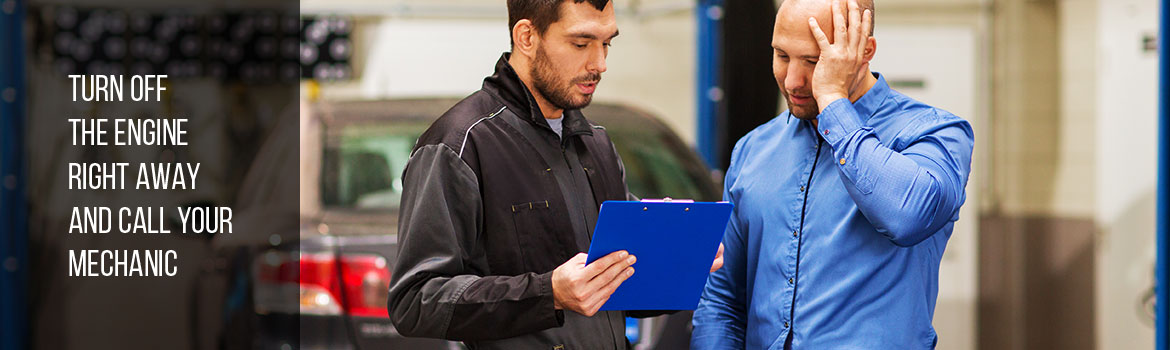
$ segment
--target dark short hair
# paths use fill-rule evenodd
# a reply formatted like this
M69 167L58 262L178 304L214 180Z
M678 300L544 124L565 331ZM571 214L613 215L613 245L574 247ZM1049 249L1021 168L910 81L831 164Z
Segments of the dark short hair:
M507 7L509 18L508 24L509 36L511 39L511 33L517 22L523 19L527 19L531 21L539 34L543 35L551 25L559 20L561 15L560 10L561 5L566 2L571 1L576 4L587 2L600 11L612 0L507 0Z

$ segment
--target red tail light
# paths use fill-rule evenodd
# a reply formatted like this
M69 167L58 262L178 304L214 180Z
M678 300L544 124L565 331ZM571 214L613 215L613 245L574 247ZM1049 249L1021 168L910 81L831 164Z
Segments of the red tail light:
M388 317L386 306L390 275L385 257L374 254L343 254L339 260L332 254L301 254L299 260L293 262L287 253L268 252L257 261L257 280L256 303L258 312L287 312L295 310L303 314L324 315L339 315L343 313L354 316L373 317ZM298 305L288 305L288 297L280 298L278 293L297 287ZM292 268L292 263L298 263L299 273Z
M348 254L342 256L342 280L345 296L345 309L350 315L372 317L388 317L387 304L388 291L390 280L390 275L385 257L375 255L356 255Z

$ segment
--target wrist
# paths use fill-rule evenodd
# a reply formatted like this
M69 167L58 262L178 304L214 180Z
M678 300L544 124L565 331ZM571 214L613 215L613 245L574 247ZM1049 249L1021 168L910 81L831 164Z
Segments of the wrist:
M554 287L553 294L554 309L557 310L563 310L564 308L558 297L558 293Z
M549 290L552 297L555 310L562 310L563 308L559 297L561 293L558 289L558 273L559 269L549 272Z
M815 96L819 109L819 112L823 112L830 104L840 99L847 99L848 97L845 93L841 92L834 92L830 93L822 94Z

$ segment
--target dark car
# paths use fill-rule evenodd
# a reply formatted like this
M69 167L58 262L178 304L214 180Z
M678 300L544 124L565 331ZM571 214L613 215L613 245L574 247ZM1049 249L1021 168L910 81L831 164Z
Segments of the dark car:
M253 295L251 307L237 307L235 313L224 317L250 327L252 336L229 325L220 342L243 342L280 349L281 330L297 323L285 319L294 288L300 314L300 347L308 349L459 349L462 344L440 340L401 337L388 320L386 304L390 275L397 253L397 218L402 186L401 176L415 142L432 121L456 103L458 99L399 99L375 101L323 102L301 107L301 226L299 235L283 244L256 244L264 248L245 249L222 243L219 251L236 255L220 261L244 261L252 264L221 263L227 275L242 275L241 269L250 269L247 281L228 282L229 293ZM720 192L709 171L695 153L664 124L646 112L624 106L596 103L586 109L585 116L606 127L624 162L630 192L642 198L688 198L705 201L719 200ZM627 335L639 349L685 349L689 341L689 311L673 315L641 320L628 319ZM299 267L299 276L288 276L294 271Z

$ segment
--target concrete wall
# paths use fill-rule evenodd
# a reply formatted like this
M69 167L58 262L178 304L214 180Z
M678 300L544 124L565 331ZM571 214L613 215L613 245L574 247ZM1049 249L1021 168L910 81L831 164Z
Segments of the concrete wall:
M1090 96L1096 96L1096 119L1097 155L1095 212L1100 235L1097 239L1097 304L1099 316L1096 325L1100 335L1097 344L1100 349L1153 349L1154 334L1151 319L1138 312L1140 298L1153 287L1153 270L1155 259L1155 216L1157 96L1157 53L1142 51L1143 36L1157 34L1159 5L1153 0L1099 0L1091 11L1097 14L1097 70L1083 73L1088 79L1095 75L1096 89Z
M1065 60L1068 54L1092 57L1092 36L1082 37L1080 46L1067 44L1079 27L1064 26L1070 16L1078 16L1083 12L1063 6L1059 1L997 1L994 8L993 111L991 144L990 197L982 215L980 347L986 349L1093 349L1095 344L1094 261L1093 239L1096 231L1093 219L1095 168L1093 122L1096 114L1082 105L1094 103L1073 94L1084 93L1087 85L1071 86L1061 83L1066 72L1092 65L1092 59Z
M982 216L980 347L991 349L1140 349L1153 347L1152 321L1138 307L1151 286L1154 257L1154 187L1156 175L1156 54L1143 51L1143 36L1157 32L1157 3L1151 0L1016 0L995 2L994 137L989 202Z

